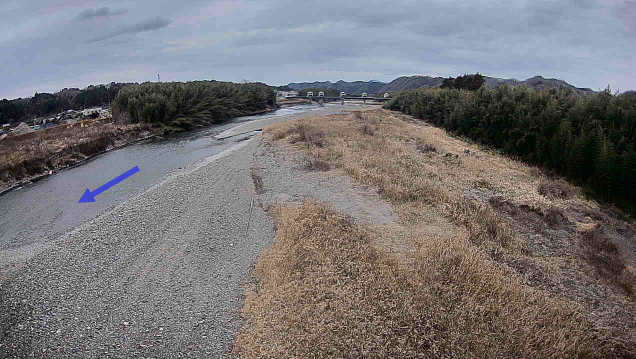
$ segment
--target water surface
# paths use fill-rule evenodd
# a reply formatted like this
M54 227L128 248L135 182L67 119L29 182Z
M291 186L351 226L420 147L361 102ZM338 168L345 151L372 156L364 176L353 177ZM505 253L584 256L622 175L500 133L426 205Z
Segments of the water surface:
M321 107L316 105L302 105L282 109L263 115L239 117L222 124L189 133L167 136L162 139L144 141L97 156L79 166L60 172L36 182L0 196L0 265L8 260L10 255L17 256L16 248L27 246L35 247L58 236L155 184L174 172L192 165L196 162L221 152L237 144L241 136L218 140L213 136L244 122L284 116L295 118L316 114L331 113L359 108L356 104L341 106L337 104L330 104ZM93 190L126 171L137 165L141 171L96 197L96 203L77 204L86 187Z

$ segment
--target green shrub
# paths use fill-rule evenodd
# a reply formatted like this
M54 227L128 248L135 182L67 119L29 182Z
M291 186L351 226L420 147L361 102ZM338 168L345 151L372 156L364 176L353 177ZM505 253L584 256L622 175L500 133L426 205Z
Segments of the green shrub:
M539 91L524 87L518 88L501 86L493 89L482 87L475 91L451 89L421 89L401 92L384 106L389 109L399 111L430 122L450 132L499 149L516 158L551 169L582 185L597 198L636 209L636 93L630 92L619 95L612 95L609 89L584 98L572 91L551 89Z
M212 81L197 81L184 83L179 82L167 83L145 83L140 85L125 87L119 92L112 105L114 117L129 117L133 122L160 123L173 127L189 129L202 125L206 125L231 118L250 114L268 109L275 106L275 92L268 86L261 84L240 84Z

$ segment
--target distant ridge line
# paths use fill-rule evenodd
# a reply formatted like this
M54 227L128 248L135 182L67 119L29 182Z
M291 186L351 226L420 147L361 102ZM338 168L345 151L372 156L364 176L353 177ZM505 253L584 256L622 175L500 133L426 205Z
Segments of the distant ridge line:
M286 86L298 91L305 89L333 89L346 92L348 94L360 94L363 92L381 94L381 93L408 90L420 88L425 88L440 87L444 80L444 77L434 77L423 75L416 75L412 76L402 76L395 79L389 83L385 83L377 80L348 82L341 80L335 82L327 81L305 82L291 83ZM512 78L500 78L484 76L485 82L485 86L494 87L505 85L516 87L525 86L536 89L546 89L550 88L563 89L570 89L582 95L596 93L592 89L576 87L563 80L551 78L547 78L537 75L522 81Z

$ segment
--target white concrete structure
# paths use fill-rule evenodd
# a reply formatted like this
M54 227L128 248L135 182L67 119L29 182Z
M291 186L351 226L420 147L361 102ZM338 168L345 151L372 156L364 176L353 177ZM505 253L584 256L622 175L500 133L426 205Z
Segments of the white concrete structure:
M385 98L390 98L390 94L388 93L386 93L382 96Z
M369 95L365 92L363 92L361 96L363 97L367 97Z

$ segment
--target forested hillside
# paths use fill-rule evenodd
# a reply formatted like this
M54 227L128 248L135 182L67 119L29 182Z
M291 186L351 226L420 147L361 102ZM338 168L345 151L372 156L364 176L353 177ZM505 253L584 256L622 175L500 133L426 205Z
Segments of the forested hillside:
M525 87L513 88L504 85L493 89L485 87L473 92L453 89L421 89L402 92L396 96L385 106L433 123L451 132L502 150L506 153L553 170L584 186L589 192L598 198L636 209L636 93L630 92L619 95L612 95L609 89L589 96L581 96L570 90L536 90Z
M258 83L239 84L213 81L195 81L197 82L147 83L122 89L112 103L113 117L118 120L129 120L134 122L157 123L163 124L175 130L189 129L201 125L205 125L234 117L241 116L263 111L275 107L276 103L276 94L272 87Z
M442 77L421 76L417 75L415 76L403 76L395 79L389 83L385 83L377 81L358 81L352 82L338 81L334 83L328 81L324 82L315 82L291 83L283 88L291 88L297 91L311 88L334 89L340 91L345 91L347 94L358 95L364 92L371 94L382 94L386 92L393 92L417 89L422 88L433 88L440 87L446 79ZM513 87L527 87L539 90L555 88L556 89L571 90L581 95L587 95L595 93L590 88L579 88L570 84L565 81L551 78L545 78L541 76L535 76L522 81L514 79L507 79L484 76L484 86L495 88L502 85L507 85Z
M0 101L0 124L20 122L28 119L55 114L69 109L78 110L91 107L105 105L109 104L115 97L121 88L133 84L125 83L112 83L108 86L102 85L94 86L90 86L83 90L75 88L66 88L54 94L46 93L37 93L31 98L22 98L11 100L4 99Z
M397 78L384 86L380 90L380 92L392 92L415 89L425 87L439 87L445 79L442 77L418 76L403 76Z

